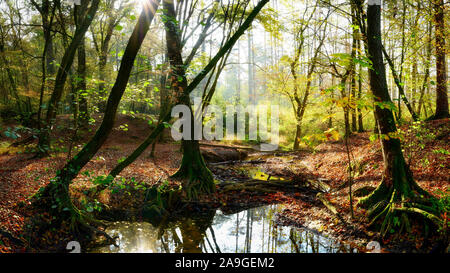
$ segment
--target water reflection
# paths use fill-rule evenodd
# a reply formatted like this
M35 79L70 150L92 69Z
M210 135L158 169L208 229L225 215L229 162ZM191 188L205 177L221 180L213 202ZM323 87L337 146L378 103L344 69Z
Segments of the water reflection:
M174 253L197 253L201 252L206 253L320 253L353 252L350 247L340 244L331 239L318 234L312 231L290 227L283 227L274 225L274 214L282 208L274 205L251 209L237 213L227 215L219 210L180 218L175 221L169 221L158 226L143 222L139 223L121 222L112 223L107 231L110 235L117 234L120 239L120 247L109 246L97 248L91 252L120 252L124 253L133 252Z

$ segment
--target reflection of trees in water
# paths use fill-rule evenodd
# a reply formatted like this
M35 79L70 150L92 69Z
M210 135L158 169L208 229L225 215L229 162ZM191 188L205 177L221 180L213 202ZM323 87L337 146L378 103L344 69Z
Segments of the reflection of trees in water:
M159 239L161 243L163 252L188 253L195 253L208 252L207 245L212 252L220 252L219 246L217 244L214 232L211 228L215 214L215 211L210 211L202 214L188 217L183 217L179 220L165 223L159 226ZM207 231L208 227L211 231L211 238L207 237Z
M270 207L265 207L244 211L246 220L245 225L244 249L241 249L245 252L257 252L278 253L282 252L303 253L336 252L352 252L351 247L342 245L331 239L325 237L315 232L309 230L277 226L274 222L274 214L280 209L275 206ZM252 240L260 240L260 248L253 249ZM253 236L255 229L255 223L259 223L259 228L260 232L256 231L257 237ZM238 240L238 234L236 231L236 247L235 245L236 253L239 249ZM238 215L236 215L236 230L238 230L240 224Z
M149 223L144 222L140 223L135 223L115 222L108 227L110 228L109 233L112 235L118 235L119 237L118 243L120 244L120 248L118 248L113 245L103 246L94 250L94 252L131 252L157 252L159 251L157 242L156 229Z
M271 252L275 246L273 243L273 237L271 233L274 225L273 220L273 215L276 210L276 206L269 207L265 207L255 208L240 212L235 214L235 224L231 232L235 237L235 245L233 249L236 253L241 252L247 253L254 252ZM243 241L239 240L243 237Z
M317 233L313 231L296 229L297 228L291 228L289 232L289 239L291 243L291 252L300 253L347 253L352 252L352 247L344 245L336 242L331 239L328 239Z
M246 253L250 253L251 251L251 240L252 236L253 218L253 211L255 210L248 210L246 220L247 218L246 224L246 228L245 243L244 252Z
M171 253L193 252L214 253L228 252L285 253L351 252L351 248L347 246L336 244L330 239L310 230L275 225L274 214L281 208L276 206L269 206L260 208L251 209L230 215L225 215L219 211L210 211L200 214L185 216L179 216L174 219L166 219L158 223L130 223L119 227L119 232L122 238L120 251L131 252L147 251Z

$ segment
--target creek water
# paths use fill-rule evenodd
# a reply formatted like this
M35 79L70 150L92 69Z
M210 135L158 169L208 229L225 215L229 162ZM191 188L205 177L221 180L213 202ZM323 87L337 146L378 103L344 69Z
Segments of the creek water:
M176 253L180 252L189 253L196 253L200 252L207 253L323 253L354 252L351 248L323 235L313 231L294 227L278 226L274 224L276 213L283 208L279 205L270 205L246 210L231 214L225 214L219 210L196 214L186 217L182 217L164 224L155 225L147 222L111 222L106 232L111 235L119 236L118 247L112 245L94 248L89 252L104 253Z

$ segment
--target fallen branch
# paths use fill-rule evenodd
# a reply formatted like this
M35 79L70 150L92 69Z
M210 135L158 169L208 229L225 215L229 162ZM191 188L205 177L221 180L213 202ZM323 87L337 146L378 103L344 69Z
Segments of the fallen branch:
M218 184L218 186L222 192L233 191L241 191L243 190L247 191L262 192L268 192L272 193L273 192L290 190L293 191L313 191L317 192L317 189L315 189L308 187L308 184L303 185L289 180L271 180L267 181L261 180L256 180L250 179L252 180L248 180L237 182L222 182Z
M308 179L307 180L308 185L313 187L315 189L320 192L324 192L328 193L330 190L330 186L326 183L321 181L321 179L316 180Z
M252 147L244 146L234 146L218 144L214 144L201 142L199 143L201 146L216 147L220 148L235 149L239 149L248 150L259 151L259 150Z
M17 141L12 143L11 145L10 143L10 147L16 147L27 144L34 141L36 139L36 135L32 135L24 139L20 140Z
M330 201L324 197L322 193L318 193L316 196L331 213L339 220L346 225L348 225L348 224L341 215Z
M207 163L210 165L220 165L237 164L259 164L267 162L264 160L252 160L248 161L242 160L232 160L228 161L217 162Z

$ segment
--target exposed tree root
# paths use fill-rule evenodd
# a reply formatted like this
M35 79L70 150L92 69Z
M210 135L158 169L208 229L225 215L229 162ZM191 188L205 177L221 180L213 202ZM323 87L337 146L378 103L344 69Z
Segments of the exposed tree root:
M442 220L438 217L439 213L436 209L431 206L431 202L434 197L422 189L413 181L402 183L396 183L396 187L388 187L384 179L379 186L370 194L359 201L360 206L368 208L367 215L370 221L369 227L378 223L382 223L379 230L382 238L392 229L398 228L400 232L410 230L410 221L407 215L411 213L422 216L434 224L438 227L442 224Z
M213 193L215 190L215 185L213 175L211 171L208 168L200 152L198 146L190 146L184 147L184 151L182 160L181 165L177 172L170 177L175 179L179 179L183 181L183 189L185 192L188 200L197 200L200 194L204 194Z
M196 172L195 168L188 168L184 170L180 170L170 177L175 179L179 179L183 181L183 189L186 194L187 200L197 200L200 194L206 194L215 192L215 187L214 180L212 174L209 169L198 170L198 168Z
M58 179L52 182L52 186L46 187L44 192L36 196L33 205L40 208L44 208L45 210L50 212L51 215L55 215L55 219L57 219L60 224L64 222L68 223L70 231L80 235L100 235L104 237L108 243L117 246L116 239L110 236L98 227L106 228L106 225L102 221L95 219L93 215L89 214L78 209L73 203L68 192L68 186Z
M403 212L412 213L418 214L424 217L432 222L438 226L442 224L442 220L440 218L433 214L418 208L413 207L409 208L408 207L404 207L402 208L396 208L395 211Z
M401 231L410 229L410 221L408 218L408 214L420 215L434 224L438 227L442 224L437 208L433 207L431 203L437 199L426 191L421 188L414 180L409 170L406 165L402 156L398 156L393 159L392 164L391 179L383 178L379 186L371 193L367 196L359 200L358 205L369 209L367 215L370 221L370 225L374 225L381 222L380 231L380 235L384 236L390 231L397 228Z

